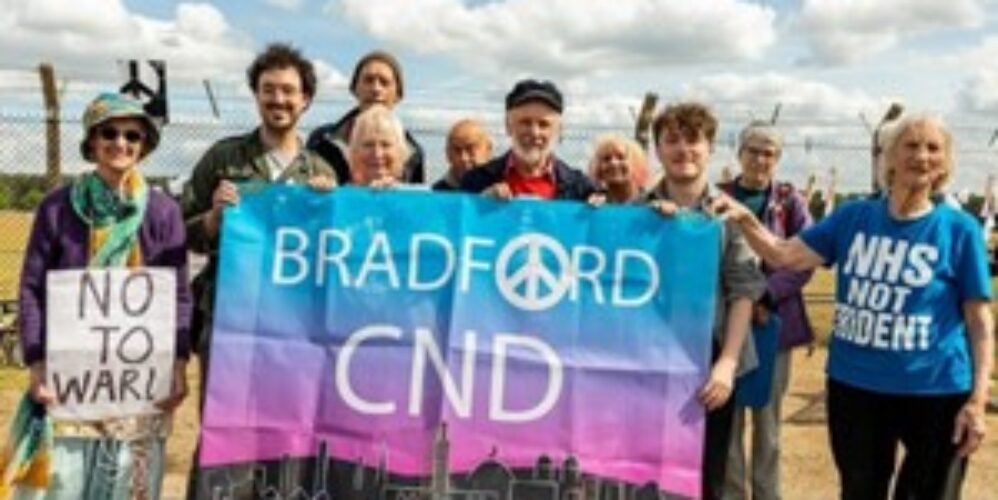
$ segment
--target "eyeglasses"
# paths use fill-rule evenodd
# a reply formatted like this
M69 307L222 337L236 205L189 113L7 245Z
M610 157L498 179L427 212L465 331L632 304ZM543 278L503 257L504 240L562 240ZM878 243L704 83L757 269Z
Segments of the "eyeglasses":
M99 136L104 140L110 142L116 141L120 135L129 143L137 143L143 141L145 137L142 132L135 130L125 130L123 131L111 126L101 127L99 131Z
M767 159L772 159L777 157L778 151L774 149L770 148L762 148L750 146L744 146L743 152L750 156L758 156Z

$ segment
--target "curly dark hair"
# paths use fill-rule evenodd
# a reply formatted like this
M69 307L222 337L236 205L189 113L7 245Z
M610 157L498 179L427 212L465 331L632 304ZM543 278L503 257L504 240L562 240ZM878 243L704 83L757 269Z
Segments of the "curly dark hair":
M661 136L667 129L677 131L684 135L687 140L694 140L701 131L711 144L714 141L718 125L717 119L706 105L696 102L681 102L666 106L655 118L652 125L653 135L656 145L660 140Z
M263 72L273 69L281 69L291 67L297 70L301 80L302 89L305 95L310 99L315 95L317 80L313 64L308 59L304 58L299 50L288 44L282 43L272 43L267 46L264 51L257 56L247 71L248 84L255 94L260 76Z

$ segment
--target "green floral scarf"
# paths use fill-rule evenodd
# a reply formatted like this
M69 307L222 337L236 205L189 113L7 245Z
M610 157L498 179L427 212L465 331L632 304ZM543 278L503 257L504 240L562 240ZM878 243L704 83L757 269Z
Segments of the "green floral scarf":
M138 231L144 217L148 200L148 187L143 177L133 168L125 177L122 183L123 188L120 193L113 190L94 172L84 174L74 182L71 188L70 198L74 211L90 226L90 267L130 267L142 265L141 251L138 239Z

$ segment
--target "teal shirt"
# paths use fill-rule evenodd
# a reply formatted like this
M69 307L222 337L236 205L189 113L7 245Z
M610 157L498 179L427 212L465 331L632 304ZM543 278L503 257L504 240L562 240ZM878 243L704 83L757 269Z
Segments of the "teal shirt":
M762 220L764 215L768 200L768 189L765 188L757 190L744 187L739 182L734 182L734 197L753 212L757 219Z

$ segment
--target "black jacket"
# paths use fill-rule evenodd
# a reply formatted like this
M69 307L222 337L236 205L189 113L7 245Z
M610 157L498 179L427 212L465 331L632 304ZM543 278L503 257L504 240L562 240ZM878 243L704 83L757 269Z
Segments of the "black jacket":
M355 107L335 123L324 125L317 128L310 134L306 144L306 148L316 153L330 165L335 170L339 184L349 184L351 180L349 165L342 149L335 143L339 139L344 145L348 142L347 132L361 109ZM406 129L405 136L411 154L403 167L402 182L412 184L422 184L425 180L424 153L422 147Z
M592 181L581 171L572 167L555 157L553 166L556 189L555 199L585 201L596 189ZM488 162L465 173L461 180L461 191L472 193L480 193L495 184L504 181L505 173L511 151L493 159Z

